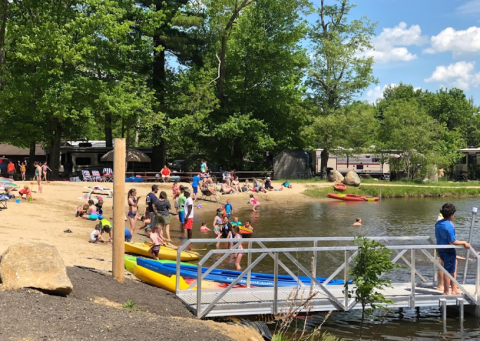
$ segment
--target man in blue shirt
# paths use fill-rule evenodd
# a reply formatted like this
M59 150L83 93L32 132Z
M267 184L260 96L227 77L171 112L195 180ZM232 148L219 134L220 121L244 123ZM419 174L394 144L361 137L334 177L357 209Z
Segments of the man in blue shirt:
M193 200L196 201L196 197L198 190L198 185L200 181L200 174L196 174L193 178L192 180L193 196Z
M157 198L156 194L158 191L159 186L157 185L152 185L152 190L146 197L146 203L148 206L147 211L149 212L150 216L151 225L153 230L155 229L157 223L156 219L156 215L154 211L153 206L158 200L158 196Z
M469 242L456 240L456 234L454 226L452 222L456 211L455 205L447 203L442 206L441 212L443 219L438 221L435 225L435 234L437 241L437 245L463 245L466 249L470 248ZM451 248L437 248L438 253L443 263L444 267L452 277L456 278L456 250ZM456 285L448 278L446 274L443 274L444 295L450 295L450 285L452 290L451 294L456 295L460 294Z

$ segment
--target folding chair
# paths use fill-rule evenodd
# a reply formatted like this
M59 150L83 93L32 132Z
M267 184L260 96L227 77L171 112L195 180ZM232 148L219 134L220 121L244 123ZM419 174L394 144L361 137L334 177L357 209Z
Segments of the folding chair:
M99 181L99 182L103 181L103 179L99 172L100 171L92 170L92 176L94 181Z
M89 171L87 170L82 170L83 181L94 181Z
M200 199L202 200L206 200L205 197L208 197L213 196L215 198L215 202L218 202L220 200L220 196L217 191L215 194L215 195L208 189L202 189L201 191L202 195Z
M103 180L106 182L113 182L113 170L110 168L104 168L103 171Z
M7 207L7 203L9 199L8 197L4 195L0 195L0 209L5 209L9 208Z

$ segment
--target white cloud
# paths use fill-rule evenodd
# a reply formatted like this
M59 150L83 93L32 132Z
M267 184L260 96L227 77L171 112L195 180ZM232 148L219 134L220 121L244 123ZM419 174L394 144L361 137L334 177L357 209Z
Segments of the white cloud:
M456 12L463 15L476 15L480 14L480 1L478 0L471 0L469 1L468 1L464 4L458 7L457 6Z
M431 54L451 51L454 58L476 54L480 54L480 28L475 26L467 29L458 31L450 27L445 29L435 36L431 36L431 47L425 50L424 53L431 53Z
M410 61L417 58L416 54L411 53L406 46L410 46L414 45L421 46L428 42L428 36L421 36L421 29L419 25L413 25L408 28L406 22L400 22L399 25L392 28L384 28L381 34L373 38L372 42L374 46L374 50L367 51L365 55L374 57L375 61L379 63L385 63L393 61Z
M368 90L365 96L365 98L368 102L373 104L377 102L377 100L382 99L383 97L383 93L386 88L393 88L398 86L398 84L392 83L387 85L386 85L382 88L379 86L375 86L375 87Z
M440 83L444 86L451 86L459 88L464 90L468 90L472 87L478 87L480 84L480 72L475 73L475 62L460 61L456 63L445 66L438 66L432 74L430 78L425 79L425 83L434 82Z

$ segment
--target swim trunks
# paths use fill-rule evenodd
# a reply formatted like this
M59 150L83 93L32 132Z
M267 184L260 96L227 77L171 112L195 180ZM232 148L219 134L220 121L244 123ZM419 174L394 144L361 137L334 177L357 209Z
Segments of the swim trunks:
M446 269L448 273L452 274L455 273L456 265L456 253L454 252L438 252L439 256L442 260L444 264L444 268Z
M185 212L183 211L179 211L179 219L180 223L184 223L185 221Z
M193 225L193 218L188 218L185 223L185 229L192 229Z
M154 256L158 256L160 249L160 245L157 245L153 246L151 250L152 250L152 252L156 255Z

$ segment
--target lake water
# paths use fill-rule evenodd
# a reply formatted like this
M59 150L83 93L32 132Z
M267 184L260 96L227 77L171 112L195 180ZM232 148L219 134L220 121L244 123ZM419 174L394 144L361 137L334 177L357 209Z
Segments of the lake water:
M444 199L386 199L376 203L358 203L330 201L298 205L286 204L274 206L263 206L257 214L246 208L236 212L242 222L250 220L255 229L255 237L309 237L370 236L430 236L434 239L434 225L440 208L448 200ZM480 336L479 319L467 315L461 331L457 313L449 317L445 334L439 308L421 309L418 316L415 310L396 311L389 314L383 324L378 321L367 323L365 327L364 339L393 340L478 340ZM356 338L360 321L358 311L346 313L333 313L323 326L322 330L330 331L334 335L352 339ZM475 199L447 199L455 205L457 209L454 221L457 232L457 239L464 240L468 238L470 227L472 207L480 207L480 201ZM343 261L343 253L331 253L320 256L319 260L318 275L329 274ZM472 243L473 247L478 250L480 245L480 224L477 220ZM323 321L323 313L308 319L307 326L312 328ZM271 260L267 260L253 271L273 272ZM294 256L307 267L311 262L311 255L295 254ZM213 216L205 216L197 209L198 218L208 221L210 227ZM357 217L361 217L363 225L359 227L351 226ZM424 269L429 276L432 272L431 265ZM299 243L286 243L291 246L307 246ZM268 246L285 246L286 244L276 243ZM244 268L246 263L246 255L242 262ZM215 245L205 245L204 248L211 248ZM226 263L224 267L229 268L233 265ZM463 270L463 263L459 263L459 268ZM322 246L330 245L325 242Z

